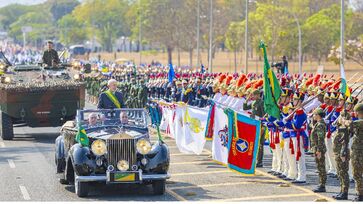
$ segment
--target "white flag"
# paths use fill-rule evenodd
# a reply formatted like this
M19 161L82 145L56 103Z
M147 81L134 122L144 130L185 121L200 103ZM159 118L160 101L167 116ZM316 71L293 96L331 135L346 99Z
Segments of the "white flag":
M185 127L184 134L185 132L184 137L185 136L183 145L184 145L183 149L188 150L188 153L193 153L198 154L198 155L202 153L206 140L205 137L205 130L207 122L209 110L205 109L202 109L194 107L187 107L185 112L184 119L184 129Z
M161 121L159 127L160 130L165 131L167 129L168 123L167 116L168 118L167 112L168 108L166 107L160 106L162 110L162 116Z
M227 148L228 140L228 118L221 107L216 106L215 111L213 134L212 147L212 158L215 160L224 164L227 164L228 158L228 146Z
M175 141L178 148L180 152L185 153L189 153L188 149L186 148L185 141L185 134L184 119L186 108L185 106L180 106L182 107L176 107L175 114L174 125L175 123Z

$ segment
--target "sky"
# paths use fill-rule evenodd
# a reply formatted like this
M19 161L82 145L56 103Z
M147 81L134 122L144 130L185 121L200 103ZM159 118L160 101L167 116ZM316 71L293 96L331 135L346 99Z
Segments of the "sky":
M47 0L0 0L0 7L2 7L6 6L10 4L16 4L14 3L29 5L42 3L46 1Z

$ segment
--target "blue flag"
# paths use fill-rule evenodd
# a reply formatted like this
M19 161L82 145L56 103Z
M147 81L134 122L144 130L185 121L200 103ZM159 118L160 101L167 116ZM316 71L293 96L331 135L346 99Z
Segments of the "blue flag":
M169 67L169 71L168 76L169 82L172 82L175 77L175 74L174 69L172 64L170 62Z
M203 74L205 72L205 68L203 64L201 64L201 73Z

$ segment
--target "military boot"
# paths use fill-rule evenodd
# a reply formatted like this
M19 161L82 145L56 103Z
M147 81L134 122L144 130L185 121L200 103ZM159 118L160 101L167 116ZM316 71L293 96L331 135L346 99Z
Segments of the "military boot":
M355 201L363 201L363 195L361 195L356 197L352 200Z
M326 192L326 190L325 186L320 185L318 186L314 189L313 188L313 192Z
M341 193L342 194L336 196L335 199L338 200L347 200L348 198L348 193L345 192Z

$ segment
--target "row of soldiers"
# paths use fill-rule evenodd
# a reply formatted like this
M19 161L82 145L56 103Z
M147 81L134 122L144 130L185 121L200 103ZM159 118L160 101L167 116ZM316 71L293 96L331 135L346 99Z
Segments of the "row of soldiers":
M119 82L119 89L122 93L127 107L144 107L148 99L162 99L169 102L174 101L182 101L193 106L204 107L209 104L220 103L237 111L242 112L262 121L264 125L265 136L261 137L257 162L257 167L263 167L263 145L267 138L273 155L272 168L270 173L283 179L296 183L306 183L306 169L305 156L310 152L315 156L321 184L313 191L318 192L325 192L326 176L326 164L328 168L328 173L333 177L338 177L341 184L341 192L335 198L341 200L347 199L349 186L349 169L353 170L352 176L355 181L358 196L355 200L362 200L363 196L362 177L363 142L362 133L363 124L361 114L363 107L356 97L347 97L339 93L340 80L336 80L330 77L320 75L310 76L305 75L297 76L282 75L278 76L283 91L278 102L281 112L281 116L277 118L265 114L263 102L263 77L251 74L230 75L222 74L212 76L183 74L175 79L170 80L165 72L157 76L149 74L143 76L127 77L128 75L114 76ZM102 81L108 78L100 77L98 84L99 88L93 89L100 91L95 96L102 90ZM88 85L87 90L92 90L93 85ZM90 84L95 80L89 77ZM351 90L353 95L355 91L360 89ZM348 168L350 162L352 167Z
M349 164L351 159L352 176L355 181L357 194L356 201L363 201L363 185L362 181L363 165L363 119L362 121L363 104L358 102L358 98L353 96L347 97L339 92L340 80L331 79L318 75L293 80L280 77L282 93L278 102L281 112L280 118L265 115L262 94L263 79L251 79L243 75L236 79L231 76L221 75L213 82L212 87L214 95L213 101L247 114L256 119L260 119L264 123L265 137L261 137L257 162L257 167L262 167L263 147L266 138L273 154L271 174L294 183L306 183L306 155L310 151L314 155L319 173L319 185L313 192L326 192L325 186L327 178L326 167L327 162L329 174L333 177L338 177L341 185L341 192L333 197L338 200L344 200L348 199L349 179ZM357 91L356 96L360 96L361 91L358 87L350 91L351 95Z

